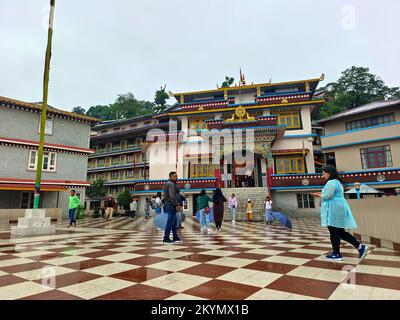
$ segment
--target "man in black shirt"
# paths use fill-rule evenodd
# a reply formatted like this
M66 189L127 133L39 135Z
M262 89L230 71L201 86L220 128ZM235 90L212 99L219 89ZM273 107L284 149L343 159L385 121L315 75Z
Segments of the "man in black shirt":
M179 188L177 184L177 172L169 172L169 180L165 183L163 191L164 193L164 211L168 214L168 218L165 231L163 242L166 243L177 243L181 241L177 233L177 213L182 209L179 203L180 197L180 192ZM169 238L171 230L173 234L173 241Z

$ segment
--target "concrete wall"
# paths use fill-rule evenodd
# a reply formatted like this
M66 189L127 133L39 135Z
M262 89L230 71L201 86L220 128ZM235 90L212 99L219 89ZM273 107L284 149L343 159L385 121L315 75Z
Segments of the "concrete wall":
M357 229L351 230L354 232L363 235L389 241L396 243L400 243L400 197L383 197L379 198L366 198L358 200L348 200L348 201L358 225Z
M315 203L315 208L303 209L298 208L297 199L296 194L302 192L279 192L273 191L272 194L273 205L273 209L281 212L286 215L290 217L299 217L316 216L320 216L320 209L319 205L320 201L319 199L314 199Z
M14 147L0 146L0 163L2 164L0 167L0 177L8 177L26 179L35 179L35 171L28 171L29 149L19 148ZM42 179L47 180L73 180L86 181L87 169L87 156L64 153L57 153L56 172L43 172Z
M0 119L1 123L0 130L0 136L21 139L39 141L39 126L40 114L38 113L23 111L7 108L0 108ZM80 147L89 148L90 125L75 121L64 119L54 117L53 128L53 135L45 135L45 142L49 143ZM14 119L19 119L17 124Z

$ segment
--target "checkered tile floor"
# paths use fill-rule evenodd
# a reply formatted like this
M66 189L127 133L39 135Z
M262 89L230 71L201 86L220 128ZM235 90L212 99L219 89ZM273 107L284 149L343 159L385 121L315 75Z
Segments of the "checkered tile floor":
M329 237L326 230L320 227L318 218L293 219L293 231L288 230L278 225L238 222L234 226L229 222L224 223L222 233L200 234L198 223L190 219L186 220L181 236L184 242L178 245L162 245L162 231L155 231L151 221L146 223L142 217L133 222L127 217L120 217L108 222L101 218L87 218L78 222L78 228L70 230L65 222L57 225L56 235L10 239L9 225L0 229L0 299L153 299L222 299L226 300L261 299L266 300L281 299L400 299L400 253L382 248L371 247L369 255L360 263L356 250L346 244L342 250L344 261L339 263L327 262L324 256L330 249Z

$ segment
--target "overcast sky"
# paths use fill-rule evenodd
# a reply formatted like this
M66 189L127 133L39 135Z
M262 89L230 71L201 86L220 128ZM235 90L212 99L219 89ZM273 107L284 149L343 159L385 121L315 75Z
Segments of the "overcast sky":
M398 17L400 10L400 0L211 0L83 0L56 0L55 25L49 89L49 104L67 110L79 105L87 109L91 105L112 103L118 95L131 91L139 99L153 100L154 91L166 83L168 90L176 92L211 89L224 80L225 74L237 78L241 67L247 82L287 81L318 77L324 72L327 78L322 84L336 80L344 69L353 65L368 67L390 86L400 86L400 21ZM31 102L42 100L42 82L47 30L49 0L0 0L0 95Z

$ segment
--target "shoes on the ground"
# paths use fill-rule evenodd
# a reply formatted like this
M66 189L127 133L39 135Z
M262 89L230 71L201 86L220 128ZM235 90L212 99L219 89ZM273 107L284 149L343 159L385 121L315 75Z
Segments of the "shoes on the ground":
M164 239L163 242L165 244L171 244L175 242L170 239Z
M235 220L232 220L232 223L235 224Z
M359 255L359 259L362 259L360 260L364 259L365 255L366 256L368 248L369 247L365 245L361 245L361 248L358 249Z
M333 261L342 261L343 259L343 258L340 254L334 253L330 253L332 254L328 254L326 257L326 259Z
M182 240L178 238L179 239L174 239L173 242L176 243L182 243L183 241Z

